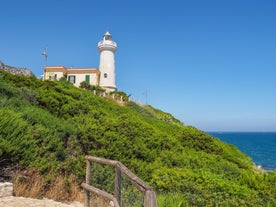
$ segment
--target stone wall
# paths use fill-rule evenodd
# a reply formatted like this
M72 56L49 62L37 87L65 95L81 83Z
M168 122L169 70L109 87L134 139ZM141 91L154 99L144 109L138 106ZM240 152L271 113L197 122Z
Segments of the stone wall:
M3 182L5 183L0 183L0 198L10 196L12 196L13 192L13 184L8 182Z
M34 74L31 71L31 70L24 68L19 68L6 65L2 62L0 60L0 70L3 70L10 73L15 74L19 74L27 76L31 76Z

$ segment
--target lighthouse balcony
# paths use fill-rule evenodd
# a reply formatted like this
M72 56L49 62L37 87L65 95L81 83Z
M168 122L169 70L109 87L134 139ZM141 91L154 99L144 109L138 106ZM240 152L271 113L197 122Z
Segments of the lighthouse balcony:
M117 44L115 42L111 41L106 41L106 40L104 41L100 41L98 44L98 49L100 52L104 50L109 50L115 52L117 49Z
M108 46L112 46L117 48L117 44L113 41L107 40L103 40L98 43L98 47L107 45Z

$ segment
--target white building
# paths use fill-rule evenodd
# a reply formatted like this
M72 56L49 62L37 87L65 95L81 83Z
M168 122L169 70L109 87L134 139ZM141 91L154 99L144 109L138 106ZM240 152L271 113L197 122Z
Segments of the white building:
M105 89L109 92L114 91L117 89L115 81L115 61L114 54L117 49L117 44L113 41L110 33L106 32L103 36L103 38L98 44L98 49L100 53L100 61L99 68L67 68L63 66L44 66L44 80L58 80L63 77L64 77L76 86L79 87L81 82L85 81L91 85L98 85Z

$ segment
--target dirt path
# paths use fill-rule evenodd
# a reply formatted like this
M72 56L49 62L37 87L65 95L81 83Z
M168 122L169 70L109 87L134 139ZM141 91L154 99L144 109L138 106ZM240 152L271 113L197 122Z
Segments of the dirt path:
M10 196L6 197L0 198L0 207L83 207L84 205L78 202L74 202L70 204L67 204L61 203L51 200L45 198L41 200L29 198L17 197Z

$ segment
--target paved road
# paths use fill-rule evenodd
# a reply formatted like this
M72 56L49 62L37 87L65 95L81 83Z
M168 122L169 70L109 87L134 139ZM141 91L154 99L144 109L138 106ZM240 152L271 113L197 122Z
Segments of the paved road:
M0 198L0 207L83 207L84 205L78 202L74 202L70 204L67 204L61 203L51 200L45 198L41 200L29 198L17 197L10 196L6 197Z

